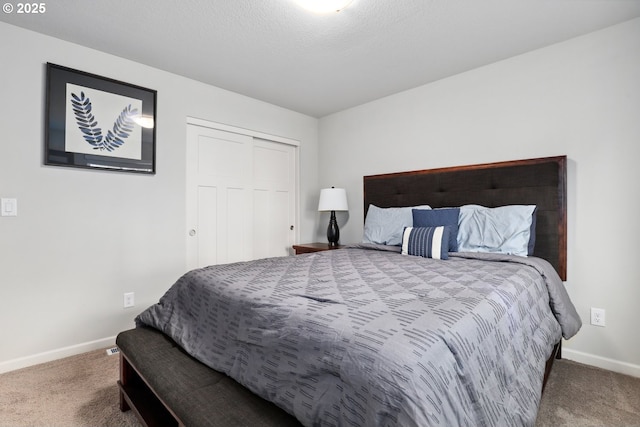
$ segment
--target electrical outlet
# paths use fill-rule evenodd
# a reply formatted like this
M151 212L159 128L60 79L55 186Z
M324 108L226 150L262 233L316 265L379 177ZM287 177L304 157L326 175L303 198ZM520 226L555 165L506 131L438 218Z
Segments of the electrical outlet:
M605 318L605 310L601 308L596 308L592 307L591 310L591 323L592 325L604 327L606 325Z
M106 350L107 355L111 356L119 353L119 348L117 347L113 347Z
M124 293L124 308L134 307L135 304L134 299L134 292L130 292L128 293Z

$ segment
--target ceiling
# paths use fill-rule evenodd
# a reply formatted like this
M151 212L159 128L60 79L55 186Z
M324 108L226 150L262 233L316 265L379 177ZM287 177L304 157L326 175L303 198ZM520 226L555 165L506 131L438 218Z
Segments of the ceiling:
M640 16L640 0L355 0L343 11L320 15L310 13L290 0L110 0L106 1L54 0L45 3L46 13L39 15L0 13L2 21L168 71L312 116L319 117L590 32Z

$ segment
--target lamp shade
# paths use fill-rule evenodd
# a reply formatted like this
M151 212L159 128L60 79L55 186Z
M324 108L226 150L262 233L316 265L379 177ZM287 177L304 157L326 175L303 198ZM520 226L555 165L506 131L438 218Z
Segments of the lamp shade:
M345 189L341 188L332 188L321 189L318 207L318 211L348 211L348 206L346 193Z

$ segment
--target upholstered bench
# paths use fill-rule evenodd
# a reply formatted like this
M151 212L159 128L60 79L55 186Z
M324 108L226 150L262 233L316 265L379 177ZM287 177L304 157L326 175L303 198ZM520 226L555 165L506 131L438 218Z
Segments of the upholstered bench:
M153 329L143 327L122 332L118 336L116 342L120 350L120 410L125 411L132 409L145 426L204 426L227 427L236 426L261 427L301 426L296 419L275 405L257 396L226 375L211 369L190 356L165 335Z

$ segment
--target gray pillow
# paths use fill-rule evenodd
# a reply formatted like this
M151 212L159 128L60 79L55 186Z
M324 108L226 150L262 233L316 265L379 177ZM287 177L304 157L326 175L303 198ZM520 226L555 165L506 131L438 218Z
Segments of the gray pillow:
M363 237L362 243L368 243L399 246L402 244L402 235L405 227L411 227L413 223L412 209L432 209L427 205L407 207L401 207L381 208L371 204L369 207L365 221Z
M530 254L531 246L531 238L535 239L535 229L532 229L534 214L536 209L536 205L512 205L493 208L489 208L477 205L465 205L460 208L460 213L458 237L458 249L462 252L483 252L500 253L526 256Z

